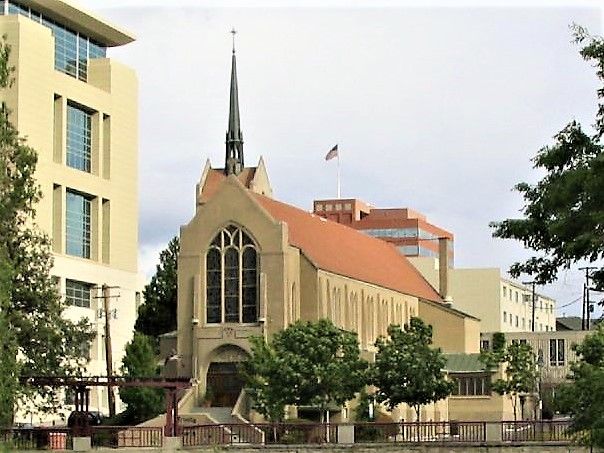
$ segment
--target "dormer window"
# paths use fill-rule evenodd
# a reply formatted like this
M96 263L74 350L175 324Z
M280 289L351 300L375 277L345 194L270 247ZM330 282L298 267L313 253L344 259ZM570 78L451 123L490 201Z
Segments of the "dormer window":
M212 241L206 256L206 323L254 323L258 321L258 258L257 249L252 239L241 228L231 225L218 233Z

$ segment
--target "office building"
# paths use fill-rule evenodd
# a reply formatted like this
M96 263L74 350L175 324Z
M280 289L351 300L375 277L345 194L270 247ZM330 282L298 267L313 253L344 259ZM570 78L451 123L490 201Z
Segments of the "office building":
M69 307L65 314L69 319L89 318L97 337L89 346L90 362L87 371L90 375L106 375L104 340L105 316L110 316L114 369L119 370L125 344L131 337L143 280L138 271L138 130L137 79L133 70L108 57L111 48L132 43L134 37L95 15L61 0L0 1L0 32L11 47L10 64L15 67L13 85L1 94L11 111L11 120L19 132L38 153L36 177L42 192L42 199L36 207L36 223L51 237L54 265L52 272ZM107 411L107 390L92 389L91 409ZM101 290L101 285L108 285L109 313L105 313ZM24 421L43 422L35 416Z

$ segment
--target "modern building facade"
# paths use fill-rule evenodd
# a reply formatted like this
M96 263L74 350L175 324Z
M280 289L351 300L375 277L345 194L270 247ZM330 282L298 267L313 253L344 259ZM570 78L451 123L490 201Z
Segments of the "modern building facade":
M448 294L451 298L453 307L481 319L481 332L528 332L533 330L533 298L532 287L515 282L506 278L499 268L453 268L448 268ZM555 300L540 293L535 293L534 314L534 331L539 332L556 330ZM439 260L432 258L424 258L409 258L412 263L433 286L439 288Z
M539 372L539 388L542 402L541 406L545 412L553 413L552 402L556 387L567 381L571 368L572 363L577 361L578 357L572 346L582 343L586 336L593 332L585 330L560 330L558 331L534 332L510 332L505 334L506 343L518 342L529 344L534 353ZM481 333L481 349L489 350L493 346L493 332Z
M454 238L453 234L429 222L425 215L407 208L376 208L358 199L328 199L324 200L314 200L313 209L314 214L351 227L373 237L379 238L393 244L403 255L411 257L439 257L439 246L438 239L445 237L448 241L449 265L453 265L454 255Z
M132 36L107 22L62 0L0 1L0 34L5 35L11 49L10 62L15 68L13 85L1 94L11 111L11 119L19 132L38 153L37 180L43 195L37 207L36 223L51 238L54 258L53 275L69 306L65 316L74 319L87 317L98 334L90 346L90 362L87 372L91 375L106 375L104 337L105 316L110 315L114 370L119 369L125 344L131 337L143 281L138 272L138 132L137 79L133 70L107 57L107 49L133 42ZM91 408L107 411L107 389L93 389L91 396ZM105 284L108 288L104 295L109 296L110 312L105 313L101 289Z

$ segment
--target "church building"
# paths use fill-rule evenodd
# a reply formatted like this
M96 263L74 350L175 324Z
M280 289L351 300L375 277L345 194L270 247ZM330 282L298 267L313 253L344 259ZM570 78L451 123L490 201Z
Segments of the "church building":
M433 326L435 343L447 352L476 353L479 347L479 320L451 308L442 297L393 245L346 226L274 199L264 161L261 157L255 167L245 165L243 142L239 113L236 56L233 49L230 88L230 106L224 165L216 169L207 161L196 189L196 212L190 222L181 228L178 268L178 329L176 335L176 350L180 358L179 375L192 378L196 384L181 401L181 414L201 413L204 405L233 409L229 414L236 413L245 397L236 366L249 356L249 336L269 337L298 320L330 319L339 328L357 332L363 356L371 361L375 351L374 344L377 337L385 334L390 324L405 324L415 315ZM245 419L250 413L240 413Z

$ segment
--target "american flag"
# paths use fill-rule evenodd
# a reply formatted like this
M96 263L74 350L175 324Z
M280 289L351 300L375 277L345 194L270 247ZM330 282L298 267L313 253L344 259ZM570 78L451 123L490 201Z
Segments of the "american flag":
M338 146L337 144L326 154L325 159L327 161L328 161L336 157L338 157Z

